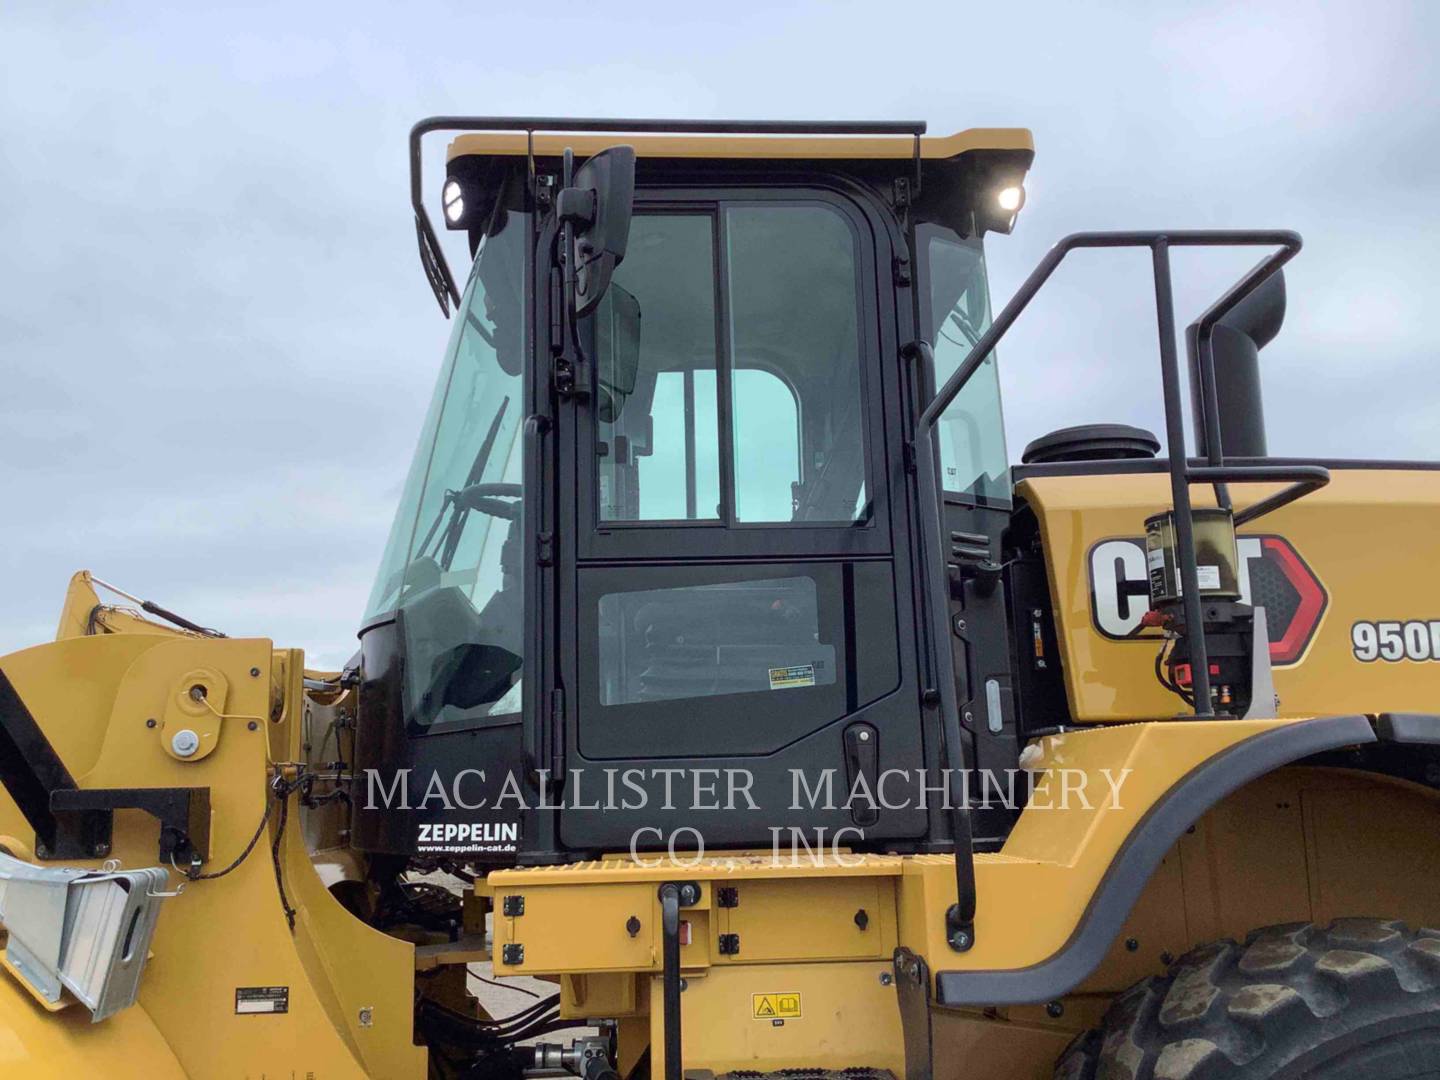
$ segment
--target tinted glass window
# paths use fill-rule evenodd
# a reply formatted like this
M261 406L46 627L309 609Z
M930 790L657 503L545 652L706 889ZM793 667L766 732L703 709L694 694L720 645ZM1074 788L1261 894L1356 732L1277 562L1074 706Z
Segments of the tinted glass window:
M626 257L617 270L597 326L597 368L599 375L597 444L601 521L715 520L721 516L720 497L713 219L709 214L648 214L633 218ZM619 362L614 354L626 348L635 348L636 360ZM634 331L614 332L615 319L633 325ZM624 369L623 376L609 377L617 369Z
M978 240L961 240L948 230L923 225L920 230L929 280L927 326L935 358L937 390L955 372L990 325L990 311L983 250ZM996 359L993 353L972 376L937 424L937 438L940 444L942 485L946 491L967 494L987 504L1009 505L1011 490Z
M720 213L640 213L633 220L627 254L593 323L597 378L595 447L600 522L666 522L864 524L871 519L864 421L859 303L858 240L847 218L827 204L721 206ZM724 235L721 280L716 279L716 235Z
M725 211L729 313L729 353L735 372L731 401L735 434L737 520L744 522L854 522L868 518L858 318L857 240L846 218L827 205L792 206L735 206ZM778 434L799 417L799 450ZM771 379L745 378L747 372L770 374ZM760 432L773 432L771 437L751 437Z
M520 713L524 625L521 537L521 439L525 353L523 282L528 220L518 215L500 216L483 243L456 318L450 345L369 606L371 616L398 608L404 635L406 715L417 725Z
M829 686L836 679L836 647L820 640L820 622L815 581L809 577L790 577L604 594L599 600L600 702L604 705Z

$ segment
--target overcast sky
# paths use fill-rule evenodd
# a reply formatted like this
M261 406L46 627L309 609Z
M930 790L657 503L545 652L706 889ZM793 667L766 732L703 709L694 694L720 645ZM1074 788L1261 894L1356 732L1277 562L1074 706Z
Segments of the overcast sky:
M1440 3L935 3L503 4L169 5L3 2L0 18L0 653L51 638L68 574L82 567L212 626L306 648L320 665L347 659L448 332L420 272L407 202L406 133L413 120L434 113L926 120L937 134L972 126L1029 126L1038 150L1017 232L988 244L997 308L1056 238L1079 228L1292 227L1307 244L1291 270L1288 324L1263 358L1272 453L1435 458L1440 289ZM1028 439L1061 424L1116 419L1160 427L1154 324L1144 255L1091 255L1064 271L1001 351L1012 459ZM1212 255L1177 258L1179 318L1187 322L1252 258ZM444 142L434 140L429 177L438 177Z

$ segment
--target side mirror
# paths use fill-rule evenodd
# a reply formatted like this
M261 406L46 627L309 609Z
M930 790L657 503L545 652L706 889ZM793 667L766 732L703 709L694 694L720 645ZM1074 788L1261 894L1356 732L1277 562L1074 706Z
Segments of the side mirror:
M557 212L566 229L567 254L573 274L575 314L579 318L594 310L606 293L615 268L624 258L630 229L635 185L635 153L631 146L616 146L601 151L590 158L561 189L557 202Z
M1212 325L1209 335L1215 386L1215 410L1218 416L1221 447L1226 457L1266 457L1267 451L1258 352L1278 335L1286 313L1286 292L1283 271L1276 271L1248 296ZM1205 430L1202 396L1208 392L1195 370L1197 433ZM1187 329L1192 358L1198 356L1202 318ZM1209 447L1201 444L1199 453L1208 455Z

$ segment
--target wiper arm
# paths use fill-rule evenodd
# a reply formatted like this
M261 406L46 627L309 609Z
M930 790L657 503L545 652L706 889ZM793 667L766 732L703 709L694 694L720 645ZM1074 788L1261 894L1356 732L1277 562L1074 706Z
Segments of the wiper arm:
M447 507L452 508L452 515L443 538L443 550L439 562L442 570L449 570L471 509L457 500L454 493L447 492L446 501L435 524L431 529L432 536ZM473 462L461 491L470 488L479 482L494 448L504 416L508 409L510 399L507 395L501 402Z

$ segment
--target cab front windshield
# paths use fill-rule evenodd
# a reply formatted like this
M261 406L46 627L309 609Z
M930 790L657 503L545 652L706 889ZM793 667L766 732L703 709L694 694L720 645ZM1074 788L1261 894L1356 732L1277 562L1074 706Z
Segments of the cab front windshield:
M395 613L403 639L405 711L412 725L427 727L501 716L511 720L520 712L524 630L521 474L525 338L523 284L526 217L501 210L483 242L458 312L445 359L367 609L366 623Z

